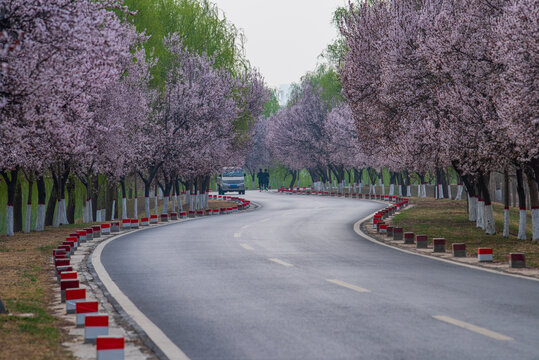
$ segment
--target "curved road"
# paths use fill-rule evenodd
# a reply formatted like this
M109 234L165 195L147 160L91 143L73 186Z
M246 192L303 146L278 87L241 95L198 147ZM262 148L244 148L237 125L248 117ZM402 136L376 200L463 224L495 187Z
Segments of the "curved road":
M539 282L480 271L405 253L375 244L361 238L353 231L353 223L383 206L371 201L282 195L248 192L246 197L261 204L261 209L243 214L205 218L130 234L112 242L104 248L101 259L110 276L135 305L192 359L539 359Z

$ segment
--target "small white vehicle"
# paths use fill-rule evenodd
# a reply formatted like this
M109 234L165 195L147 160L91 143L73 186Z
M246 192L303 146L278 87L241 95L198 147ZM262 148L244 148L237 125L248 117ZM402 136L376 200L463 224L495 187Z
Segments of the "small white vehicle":
M223 195L227 192L232 192L236 191L240 194L245 194L245 175L241 169L237 168L224 168L222 173L219 176L217 180L218 191L219 195Z

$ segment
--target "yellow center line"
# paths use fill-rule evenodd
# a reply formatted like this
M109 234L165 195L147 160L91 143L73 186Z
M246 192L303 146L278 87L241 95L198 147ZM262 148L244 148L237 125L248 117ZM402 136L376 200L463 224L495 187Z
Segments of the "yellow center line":
M474 332L497 340L504 341L510 341L514 340L513 338L481 327L462 321L443 315L434 315L433 318L465 329Z
M240 238L241 237L241 233L234 233L234 238Z
M240 243L240 246L247 250L252 250L250 251L254 250L254 248L247 244L242 243L241 245Z
M293 265L289 263L283 261L275 258L269 258L269 260L278 264L288 267L292 267Z
M325 279L329 282L346 288L359 292L364 293L370 292L370 290L359 287L358 286L347 283L346 282L335 279Z

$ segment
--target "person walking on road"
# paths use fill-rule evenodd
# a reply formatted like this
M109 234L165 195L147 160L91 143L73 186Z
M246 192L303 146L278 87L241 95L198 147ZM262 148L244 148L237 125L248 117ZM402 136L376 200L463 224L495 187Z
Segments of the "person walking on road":
M266 191L268 191L270 179L270 175L267 169L265 169L264 172L264 187Z
M261 168L260 168L258 173L257 174L259 190L261 192L263 190L264 182L264 173L263 173Z

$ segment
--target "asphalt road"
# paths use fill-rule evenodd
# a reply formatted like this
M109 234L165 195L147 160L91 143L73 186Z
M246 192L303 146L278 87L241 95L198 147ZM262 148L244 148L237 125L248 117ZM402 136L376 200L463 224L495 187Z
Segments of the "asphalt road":
M384 205L371 201L282 195L248 192L246 197L261 204L262 209L242 214L211 217L130 234L112 242L104 248L101 259L110 276L137 307L192 359L539 359L539 282L505 276L467 268L405 253L375 244L361 238L353 231L353 223Z

